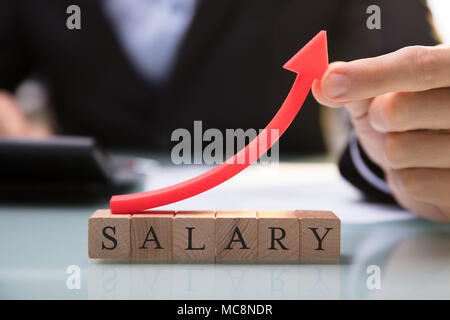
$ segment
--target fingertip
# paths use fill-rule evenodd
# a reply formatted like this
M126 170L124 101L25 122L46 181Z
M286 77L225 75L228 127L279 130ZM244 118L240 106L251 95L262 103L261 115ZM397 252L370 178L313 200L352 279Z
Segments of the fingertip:
M402 184L400 175L398 170L389 169L385 171L387 181L391 189L394 198L400 206L409 211L410 211L419 217L433 222L437 222L441 223L450 222L450 210L442 209L433 204L429 203L422 202L414 199L409 196L404 189Z
M450 216L443 212L443 210L434 205L428 204L424 204L424 206L428 206L427 210L422 212L415 212L418 216L426 219L433 222L438 223L446 223L450 222Z
M336 71L332 69L325 74L322 80L322 87L323 93L329 100L334 101L342 101L346 96L350 89L350 81L348 77L345 73Z
M322 90L321 80L314 80L311 90L313 95L317 102L321 104L322 105L330 107L341 107L343 103L339 104L335 103L332 101L326 98Z
M339 72L340 68L339 67L345 63L343 62L337 61L339 62L333 62L329 64L327 69L320 80L315 79L313 83L313 93L318 93L319 98L328 102L333 102L334 99L333 99L323 91L324 83L329 79L330 75L331 74L335 72Z
M312 84L311 91L313 95L313 96L320 104L324 104L323 97L323 96L321 92L321 87L320 80L314 79L313 83Z
M331 73L337 72L340 73L345 73L346 71L346 65L349 63L347 62L340 61L336 61L329 64L327 69L325 73L324 72L324 76L322 79L323 80L324 77L327 76Z

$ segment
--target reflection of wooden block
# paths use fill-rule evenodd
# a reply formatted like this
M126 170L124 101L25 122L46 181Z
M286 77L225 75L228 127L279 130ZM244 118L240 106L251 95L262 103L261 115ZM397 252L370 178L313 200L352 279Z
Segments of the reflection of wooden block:
M257 257L257 217L255 211L224 211L216 213L216 260L255 260Z
M180 211L175 214L173 229L173 259L213 260L215 256L215 215L213 211L186 211L182 212Z
M90 258L111 259L123 259L130 258L130 215L112 215L109 210L98 210L88 219L88 249Z
M152 211L155 213L147 214L136 214L131 217L131 257L134 259L160 259L167 260L172 259L172 232L174 211Z
M340 255L340 220L332 211L303 211L297 210L296 214L299 219L300 225L300 259L338 259Z
M258 260L294 260L299 258L299 222L294 212L292 211L258 211Z

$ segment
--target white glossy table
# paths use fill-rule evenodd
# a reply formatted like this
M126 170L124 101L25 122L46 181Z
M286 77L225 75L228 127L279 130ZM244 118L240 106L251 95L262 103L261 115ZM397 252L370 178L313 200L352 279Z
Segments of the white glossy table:
M187 209L327 209L335 211L342 219L342 253L339 263L329 264L154 264L135 262L89 260L87 256L87 219L98 207L107 207L107 203L95 205L62 206L0 205L0 299L38 299L130 299L315 299L450 298L450 225L441 225L410 218L409 214L391 206L364 203L357 192L340 178L334 165L325 163L284 163L277 167L253 167L216 189L171 207ZM167 165L158 165L153 168L145 188L152 188L169 184L194 175L207 169L197 166L188 167ZM73 265L79 267L81 289L69 289L74 284L66 269Z

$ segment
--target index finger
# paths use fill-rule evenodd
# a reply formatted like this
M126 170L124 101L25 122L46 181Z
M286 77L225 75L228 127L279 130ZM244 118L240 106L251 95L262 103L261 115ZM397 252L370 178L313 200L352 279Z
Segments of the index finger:
M404 92L421 91L450 86L450 46L441 45L434 47L423 47L419 46L407 47L385 55L343 63L331 64L322 79L321 84L324 95L333 102L345 102L370 98L392 92Z

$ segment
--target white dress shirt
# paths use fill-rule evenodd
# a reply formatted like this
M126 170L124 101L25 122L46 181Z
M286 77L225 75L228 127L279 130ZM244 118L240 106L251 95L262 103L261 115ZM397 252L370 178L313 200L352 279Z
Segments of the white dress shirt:
M193 19L198 0L103 0L103 5L106 15L110 19L121 44L130 60L140 74L149 81L155 84L164 84L174 64L181 43Z

